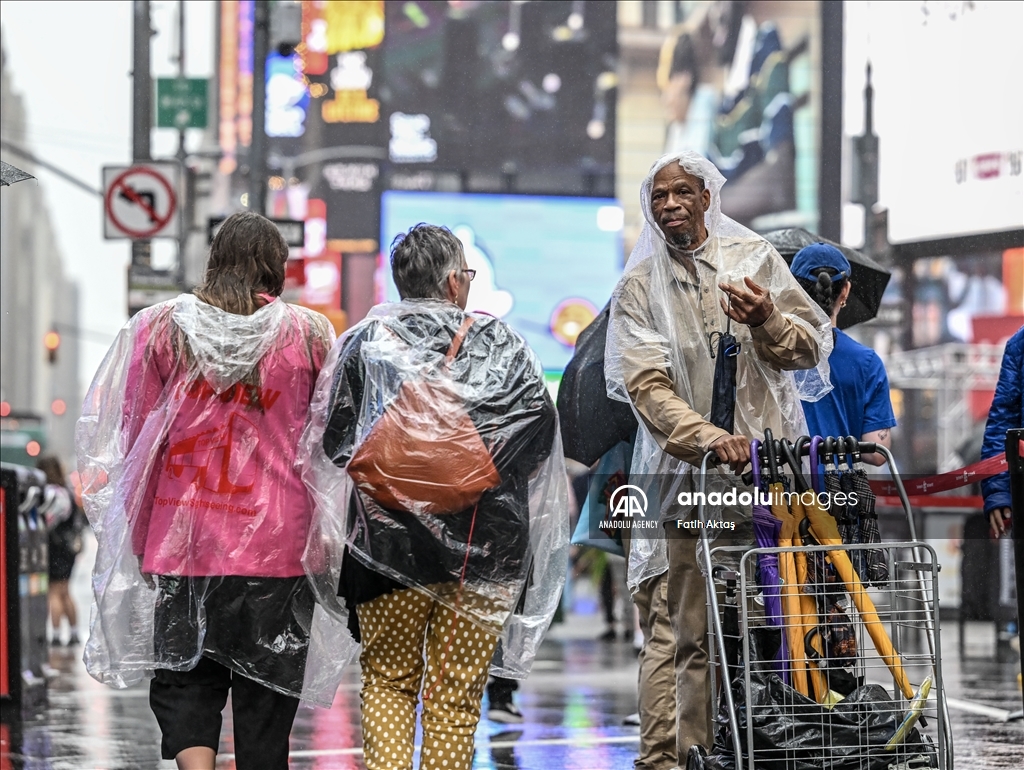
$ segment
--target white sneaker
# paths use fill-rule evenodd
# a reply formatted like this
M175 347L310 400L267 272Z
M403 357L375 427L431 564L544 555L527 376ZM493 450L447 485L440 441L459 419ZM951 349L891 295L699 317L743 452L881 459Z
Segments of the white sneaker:
M639 712L631 714L623 719L622 724L626 726L639 726L641 723Z

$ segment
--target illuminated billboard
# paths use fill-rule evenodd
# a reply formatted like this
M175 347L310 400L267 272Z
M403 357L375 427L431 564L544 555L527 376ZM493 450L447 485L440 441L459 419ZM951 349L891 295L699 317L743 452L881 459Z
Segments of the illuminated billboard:
M915 3L873 3L847 11L865 14L861 22L870 31L865 50L873 68L876 126L879 137L879 200L888 210L889 242L903 244L957 236L1010 231L1024 229L1024 175L1021 168L1024 143L1024 49L1021 45L1021 31L1024 27L1024 4L995 2L947 3L923 2ZM853 64L863 70L863 51L860 62Z
M761 232L791 226L818 229L821 98L821 11L819 2L792 3L767 0L750 2L689 2L683 20L669 31L662 47L657 77L667 122L665 152L693 150L711 159L728 181L722 192L722 212Z
M614 196L614 171L617 67L616 4L548 0L544 2L447 2L443 0L386 3L386 34L383 44L383 78L378 93L388 134L388 157L393 166L391 187L436 189L437 175L456 174L458 188L468 191Z
M303 44L299 49L310 98L303 141L304 153L318 157L308 167L306 179L312 195L326 202L326 244L329 249L343 253L374 253L378 249L381 161L386 157L385 138L379 100L375 95L380 83L381 54L384 37L385 5L383 0L327 0L303 3L302 32Z
M219 83L219 141L222 152L219 168L222 174L231 174L237 167L240 148L246 148L251 144L252 126L253 53L252 42L255 6L253 0L225 0L220 4Z
M576 337L607 302L622 270L622 210L614 199L388 191L382 197L381 243L384 251L380 273L381 299L396 301L400 298L391 279L387 248L396 236L421 222L447 226L463 243L468 266L478 272L471 286L468 309L483 311L502 318L523 335L549 371L562 371L571 356Z

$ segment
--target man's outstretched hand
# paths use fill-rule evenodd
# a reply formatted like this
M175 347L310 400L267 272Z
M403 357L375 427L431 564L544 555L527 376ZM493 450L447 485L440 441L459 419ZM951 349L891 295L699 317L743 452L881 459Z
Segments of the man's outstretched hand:
M719 283L719 288L731 297L731 303L722 298L720 301L724 312L733 320L752 327L760 326L770 317L774 309L768 290L758 285L748 277L744 277L744 281L749 291L723 283Z
M723 464L729 464L734 474L739 475L750 460L750 438L740 435L724 435L713 442L709 448L714 451Z

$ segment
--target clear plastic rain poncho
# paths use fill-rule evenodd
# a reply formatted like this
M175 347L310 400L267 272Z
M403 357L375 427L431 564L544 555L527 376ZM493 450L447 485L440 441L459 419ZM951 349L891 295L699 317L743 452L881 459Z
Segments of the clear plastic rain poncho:
M491 672L511 678L525 678L558 604L565 577L568 551L567 480L555 410L538 360L518 333L494 317L465 313L452 303L427 298L380 305L340 339L321 373L302 449L308 466L303 475L315 498L314 524L304 561L320 602L342 622L357 604L375 598L346 581L352 558L371 570L370 589L387 580L423 591L502 639ZM401 457L388 459L379 439L389 423L399 427ZM483 478L467 501L443 503L449 492ZM380 472L381 484L374 486L352 468L360 461ZM455 355L449 355L460 327L465 335ZM461 453L473 467L452 471ZM395 476L406 491L388 496ZM461 417L449 420L452 409Z
M679 493L699 491L699 464L715 431L684 440L658 430L636 409L635 396L647 391L647 411L661 413L663 424L674 419L673 405L665 403L666 392L652 395L644 383L652 372L667 376L674 394L706 421L711 413L717 334L731 331L738 343L734 434L760 439L769 427L776 437L794 439L807 431L800 400L815 401L831 390L827 364L833 341L829 319L805 294L778 253L767 241L721 213L720 194L725 179L710 161L691 151L661 157L651 168L641 187L641 204L646 222L613 295L606 351L606 377L609 397L631 402L640 417L630 477L660 485L654 496L661 501L660 517L664 521L689 519L695 510L677 503ZM669 254L667 242L652 212L651 192L656 173L673 162L703 180L712 197L705 217L708 239L693 253L696 277ZM777 314L795 322L782 344L770 344L765 335L728 319L720 304L722 282L747 290L744 276L768 290ZM663 535L633 536L626 582L634 589L644 580L667 570ZM742 487L742 482L725 468L718 468L704 480L707 492ZM763 325L778 330L780 318L772 318Z
M191 670L203 655L271 688L327 707L332 703L342 669L357 648L347 630L316 605L301 563L313 506L294 461L317 375L335 337L324 317L276 298L249 316L231 314L187 294L137 313L119 334L91 384L77 429L77 449L85 508L98 540L90 634L83 658L92 677L115 687L128 687L159 669Z

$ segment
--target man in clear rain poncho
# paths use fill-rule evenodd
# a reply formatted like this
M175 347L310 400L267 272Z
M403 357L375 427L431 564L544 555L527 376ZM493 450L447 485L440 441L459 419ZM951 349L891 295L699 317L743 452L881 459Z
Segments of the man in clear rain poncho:
M495 317L464 312L474 270L467 267L461 242L446 228L420 224L395 240L391 253L392 273L403 301L378 306L338 341L320 376L303 445L308 464L304 477L317 503L305 564L321 603L361 640L363 746L367 768L412 767L417 702L423 697L421 767L467 767L472 763L474 735L487 673L524 679L559 601L568 556L567 481L554 406L546 388L540 363L521 336Z
M650 487L648 517L659 515L666 529L633 530L627 578L646 628L655 631L670 624L676 646L645 644L640 673L641 747L637 767L665 769L684 764L690 746L712 744L712 698L709 675L705 581L697 560L698 530L682 525L696 517L696 506L681 504L679 495L699 491L699 466L705 454L713 451L723 464L708 474L706 492L744 488L737 475L749 459L749 442L770 427L776 436L795 438L807 431L799 399L815 400L829 390L827 362L832 343L828 319L805 295L774 248L762 238L721 214L720 192L725 180L712 163L694 152L664 156L652 166L640 189L646 223L613 295L605 366L610 397L631 402L640 423L629 481ZM732 432L711 423L717 339L729 331L737 340L734 426ZM730 542L753 545L750 507L708 508L707 518L724 520ZM666 712L676 703L675 722Z

